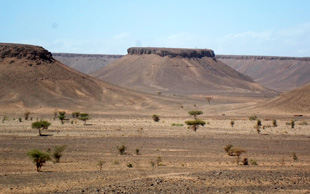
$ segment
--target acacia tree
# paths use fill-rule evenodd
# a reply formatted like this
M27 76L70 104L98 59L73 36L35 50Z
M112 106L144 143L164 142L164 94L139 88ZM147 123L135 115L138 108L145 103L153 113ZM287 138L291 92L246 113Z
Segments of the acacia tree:
M197 119L197 115L200 115L204 113L202 111L194 110L196 111L191 111L187 112L189 113L189 115L193 116L195 120L193 120L185 121L185 122L188 126L192 126L193 131L196 132L198 128L200 125L203 126L205 125L205 121L204 121Z
M32 128L34 129L38 129L39 135L40 136L42 136L41 131L41 129L43 129L47 130L48 128L51 124L50 122L44 120L40 120L42 121L39 121L32 123Z
M64 124L64 120L66 119L66 112L64 111L59 111L59 113L58 117L62 124Z
M197 119L197 115L200 115L204 113L201 111L196 110L194 111L189 111L188 113L192 116L193 116L195 120Z
M89 114L87 113L80 113L80 115L79 119L83 121L84 121L84 125L86 125L86 121L90 119Z
M46 152L41 151L36 149L31 149L33 150L28 151L27 155L32 158L32 159L36 166L37 170L37 172L40 172L41 167L42 167L45 162L51 160L50 154Z
M73 112L72 115L73 118L78 118L80 116L80 112Z
M210 103L213 98L211 97L206 97L207 100L210 106Z
M200 120L196 119L197 120L185 121L185 122L187 125L192 126L193 131L196 132L198 128L200 125L203 126L205 125L205 121Z

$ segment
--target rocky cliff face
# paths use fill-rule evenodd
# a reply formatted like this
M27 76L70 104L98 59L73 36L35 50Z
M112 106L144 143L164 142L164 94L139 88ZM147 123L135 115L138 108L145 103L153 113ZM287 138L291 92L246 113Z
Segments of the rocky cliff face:
M158 55L162 57L166 56L171 57L188 58L192 58L215 57L213 50L205 49L190 49L170 48L165 48L145 47L132 47L127 50L127 51L129 55L134 55L153 54Z
M10 58L23 59L29 60L32 61L43 61L49 63L50 63L56 60L54 58L53 60L52 54L48 51L40 47L28 45L16 44L0 44L0 59ZM38 65L40 64L39 62Z

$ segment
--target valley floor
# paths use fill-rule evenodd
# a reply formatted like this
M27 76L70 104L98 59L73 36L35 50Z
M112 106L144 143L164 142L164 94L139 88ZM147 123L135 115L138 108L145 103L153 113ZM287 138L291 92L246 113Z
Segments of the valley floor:
M277 119L278 127L270 127L273 123L268 119L262 119L262 123L265 127L259 135L253 127L257 121L250 121L244 117L235 120L235 126L231 127L229 119L224 116L212 119L201 116L208 123L194 132L186 126L172 126L172 124L182 124L190 118L184 118L162 117L159 122L155 122L150 118L115 118L100 117L89 120L86 126L80 121L67 122L63 125L57 120L49 120L53 123L48 130L43 132L46 136L38 136L38 132L31 128L31 121L21 121L11 119L0 124L0 193L310 193L310 125L300 125L304 119L297 120L294 130L285 124L291 119ZM47 150L63 144L68 145L59 163L47 162L42 168L42 172L36 172L35 166L26 154L31 149ZM241 155L241 159L246 158L251 161L249 165L236 165L236 157L227 155L224 148L228 143L247 151ZM127 154L119 155L117 147L125 144L127 148ZM101 171L99 168L98 161L104 161ZM299 159L294 160L292 156L294 152ZM255 160L258 165L251 165ZM135 153L139 148L139 155Z

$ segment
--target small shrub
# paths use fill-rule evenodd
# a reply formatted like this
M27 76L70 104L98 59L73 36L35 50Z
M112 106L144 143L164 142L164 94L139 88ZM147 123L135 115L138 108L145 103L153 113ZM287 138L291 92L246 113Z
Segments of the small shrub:
M172 123L171 126L175 126L180 127L178 126L183 126L185 125L181 124Z
M31 113L28 111L24 113L24 119L27 120L28 120L29 116Z
M231 148L234 146L231 144L229 144L225 146L224 149L229 156L232 156L231 153L232 155Z
M234 127L235 122L236 121L232 120L230 122L231 127Z
M262 126L262 123L260 119L257 119L257 124L255 125L259 126Z
M243 165L248 165L248 159L246 158L244 158L242 162Z
M59 163L60 161L61 156L62 158L62 153L66 148L68 146L64 145L60 145L62 146L56 146L54 149L54 153L53 151L52 157L54 158L56 163Z
M241 154L246 152L246 151L240 148L231 148L230 151L232 154L232 156L236 156L236 163L239 164Z
M5 123L3 122L8 120L8 119L7 115L6 117L5 115L2 120L2 123Z
M153 168L155 166L155 162L151 160L150 163Z
M301 121L303 122L299 122L298 125L308 125L308 122L306 121Z
M273 127L277 127L277 120L273 119L272 123Z
M130 163L128 163L127 166L128 168L132 168L134 166Z
M290 124L292 129L293 127L294 129L295 123L295 121L293 120L291 120Z
M253 115L249 117L249 120L252 121L257 119L257 116L255 115Z
M259 164L255 161L257 160L252 159L250 161L250 165L257 165Z
M106 161L101 160L100 159L97 163L98 166L100 171L101 171L103 166L105 162Z
M41 168L45 162L51 160L50 154L46 152L45 152L35 149L28 151L27 154L30 158L31 157L36 166L37 170L37 172L40 172Z
M120 145L122 146L117 146L117 148L119 152L120 155L125 155L126 153L126 149L128 148L124 145Z
M80 115L79 119L83 121L84 121L84 125L86 125L86 121L90 119L89 114L87 113L80 113Z
M295 152L293 154L292 152L292 157L294 161L298 160L298 158Z
M138 155L140 154L140 149L138 148L137 147L135 151L137 156Z
M80 116L80 112L73 112L72 114L72 118L78 118Z
M157 166L161 166L162 158L163 157L158 156L156 160L156 162Z
M22 118L17 119L20 121L18 122L22 122Z
M154 114L153 116L152 114L152 118L155 122L159 122L160 118L159 115Z

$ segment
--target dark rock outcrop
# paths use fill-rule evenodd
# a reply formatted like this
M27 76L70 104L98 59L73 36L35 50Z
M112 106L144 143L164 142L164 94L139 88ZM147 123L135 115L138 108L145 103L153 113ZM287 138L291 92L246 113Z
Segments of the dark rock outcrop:
M0 44L0 59L9 58L25 59L34 61L38 61L42 60L42 61L50 63L56 60L54 58L53 60L52 54L48 51L41 47L29 45L17 44L9 44L4 43Z
M215 57L213 50L205 49L190 49L170 48L165 48L145 47L132 47L127 50L128 54L133 55L153 54L158 55L162 57L166 56L171 57L190 58L194 58L213 57L211 58Z

